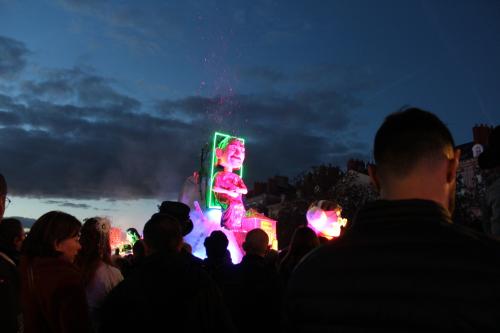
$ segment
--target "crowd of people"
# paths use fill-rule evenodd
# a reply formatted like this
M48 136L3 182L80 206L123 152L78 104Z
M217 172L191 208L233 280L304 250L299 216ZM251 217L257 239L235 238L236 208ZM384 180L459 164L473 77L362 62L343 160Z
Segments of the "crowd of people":
M307 226L297 227L288 247L277 253L270 249L268 236L261 228L247 232L243 247L245 254L240 263L233 264L228 247L228 239L222 231L213 231L204 241L207 257L203 260L191 254L189 245L182 239L194 229L187 204L165 201L145 224L142 237L134 245L133 255L126 259L112 252L109 239L110 221L101 217L91 217L81 222L70 214L54 211L42 215L34 224L26 237L21 222L12 218L4 218L0 223L0 332L157 332L174 330L180 332L291 332L440 331L500 331L500 234L500 178L492 181L485 204L487 231L482 233L454 224L452 220L457 170L460 156L450 132L441 120L433 114L416 108L409 108L389 115L377 131L373 147L375 163L369 167L370 177L381 198L361 208L347 230L337 239L325 243ZM499 126L490 137L490 143L479 160L480 165L494 173L500 169ZM0 219L4 215L8 183L0 174Z

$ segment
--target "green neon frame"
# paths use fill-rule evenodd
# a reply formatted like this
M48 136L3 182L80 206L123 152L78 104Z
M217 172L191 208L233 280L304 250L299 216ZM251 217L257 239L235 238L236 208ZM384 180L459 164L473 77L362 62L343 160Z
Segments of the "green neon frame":
M213 194L213 186L214 174L217 170L215 166L217 162L216 149L219 143L223 140L228 137L234 137L234 136L227 134L219 132L215 132L213 137L210 161L210 172L208 182L207 198L206 203L207 208L219 208L221 207ZM240 178L243 178L243 166L238 170L234 172L239 175ZM243 142L244 145L245 139L239 137L235 137Z

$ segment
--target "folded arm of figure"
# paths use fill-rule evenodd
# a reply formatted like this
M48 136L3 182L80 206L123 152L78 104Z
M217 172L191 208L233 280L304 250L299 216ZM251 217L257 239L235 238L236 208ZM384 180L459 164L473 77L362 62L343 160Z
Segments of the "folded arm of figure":
M213 189L214 193L215 192L223 194L226 194L234 198L238 197L238 196L241 192L237 191L241 189L237 189L231 190L223 188L216 186L214 186Z

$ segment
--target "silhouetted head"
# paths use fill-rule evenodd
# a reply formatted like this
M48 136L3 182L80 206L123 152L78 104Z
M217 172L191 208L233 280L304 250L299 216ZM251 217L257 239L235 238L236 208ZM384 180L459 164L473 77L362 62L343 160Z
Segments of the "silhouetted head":
M0 221L0 246L5 249L17 251L20 251L23 242L25 238L24 230L22 224L18 219L12 218L6 218Z
M454 141L450 132L444 123L432 113L415 108L410 108L389 115L378 130L376 134L373 146L375 165L369 165L369 172L373 182L380 191L381 197L389 200L402 199L426 199L436 201L449 210L453 211L456 172L460 156L460 152L454 148Z
M80 233L80 242L82 246L80 253L80 255L87 256L104 260L110 262L111 249L109 235L111 227L110 222L107 218L99 217L95 217L86 219Z
M159 213L163 214L167 214L177 219L181 227L182 236L185 236L190 233L193 229L193 223L189 216L190 211L190 207L182 202L172 201L163 201L159 208Z
M22 254L30 258L39 257L63 257L72 263L81 247L79 241L79 234L81 227L80 221L70 214L58 211L52 211L43 215L34 223L23 244L22 250Z
M302 257L313 249L320 245L320 241L315 232L311 228L304 226L300 226L294 231L289 247L288 254L293 256Z
M127 240L133 245L141 238L139 232L134 228L128 228L126 231Z
M247 254L251 254L258 255L264 257L269 247L269 238L266 232L260 228L256 228L248 232L246 236L245 241L243 244L243 248Z
M375 162L381 176L388 177L403 177L409 174L421 161L428 160L441 160L451 155L454 147L454 141L450 132L444 123L435 115L429 112L414 108L410 108L403 111L397 112L388 116L376 133L373 149Z
M101 261L108 264L111 264L111 250L109 234L111 227L109 220L101 217L94 217L85 220L80 235L80 243L82 247L77 257L76 262L81 269L84 277L84 282L87 283L91 280Z
M225 256L229 242L227 237L222 231L216 230L211 233L204 241L204 245L206 249L206 253L208 258L220 258Z
M149 254L156 252L170 253L179 252L183 243L182 240L181 226L177 219L168 214L156 213L145 224L143 232L144 240L146 247L146 252Z

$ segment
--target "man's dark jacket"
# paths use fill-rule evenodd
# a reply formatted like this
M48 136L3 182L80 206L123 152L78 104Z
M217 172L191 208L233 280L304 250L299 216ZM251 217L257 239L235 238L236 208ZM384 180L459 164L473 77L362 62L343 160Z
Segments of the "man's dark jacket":
M226 283L224 289L226 299L230 308L233 320L239 332L277 332L279 329L280 313L283 290L281 281L275 268L267 264L264 258L258 255L252 254L246 254L243 258L240 264L235 265L233 271L233 279Z
M0 325L2 333L18 332L19 328L21 312L20 297L20 278L17 266L17 252L0 244Z
M435 202L420 200L385 201L381 200L367 205L360 211L351 228L344 236L312 252L298 267L292 276L286 298L285 321L287 330L299 332L325 332L398 331L500 331L500 269L499 244L493 240L453 225L447 211Z

